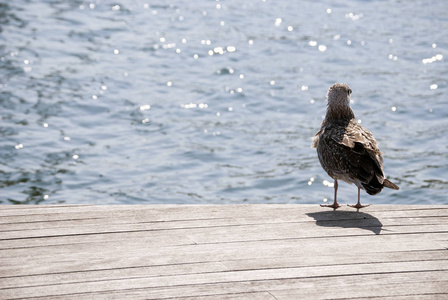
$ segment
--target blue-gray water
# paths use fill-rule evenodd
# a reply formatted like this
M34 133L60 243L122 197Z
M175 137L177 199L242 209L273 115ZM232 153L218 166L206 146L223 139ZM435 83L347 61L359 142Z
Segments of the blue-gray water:
M104 204L202 203L321 203L326 198L333 201L331 179L320 167L315 150L310 148L311 138L318 130L326 108L326 91L333 82L347 82L353 91L353 108L360 123L373 132L383 153L386 175L402 189L398 191L386 189L375 197L362 193L362 203L423 204L448 204L448 84L448 2L444 1L211 1L52 1L0 1L0 203L5 204L33 203ZM343 183L339 187L339 202L355 204L357 197L357 187Z

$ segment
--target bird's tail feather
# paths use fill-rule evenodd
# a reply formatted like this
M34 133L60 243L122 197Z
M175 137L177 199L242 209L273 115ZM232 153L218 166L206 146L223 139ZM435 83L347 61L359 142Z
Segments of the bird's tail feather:
M387 179L384 179L383 184L384 186L392 189L399 190L399 187L398 186Z

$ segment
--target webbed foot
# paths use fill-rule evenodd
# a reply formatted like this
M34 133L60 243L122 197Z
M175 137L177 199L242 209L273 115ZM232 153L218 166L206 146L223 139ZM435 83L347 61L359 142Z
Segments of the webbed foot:
M347 203L347 206L355 208L359 210L359 209L370 206L370 204L364 205L360 205L362 204L358 203L355 205L348 205Z
M333 208L335 210L340 207L342 206L337 203L332 203L334 204L323 205L325 204L320 204L321 207L326 207Z

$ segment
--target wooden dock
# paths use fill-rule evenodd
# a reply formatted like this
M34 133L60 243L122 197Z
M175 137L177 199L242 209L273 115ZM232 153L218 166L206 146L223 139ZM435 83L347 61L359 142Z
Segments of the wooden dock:
M119 206L0 206L0 299L171 299L329 299L374 297L390 299L448 299L448 206L409 206L375 205L358 212L346 206L335 212L315 205L141 205Z

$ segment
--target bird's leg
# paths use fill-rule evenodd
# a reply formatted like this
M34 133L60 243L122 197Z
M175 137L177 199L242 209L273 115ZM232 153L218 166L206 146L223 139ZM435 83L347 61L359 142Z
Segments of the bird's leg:
M337 203L337 194L338 184L337 179L335 179L334 186L334 200L333 204L329 205L324 205L322 204L319 206L324 207L329 207L334 209L335 210L341 206Z
M363 208L368 206L371 204L365 205L361 205L360 200L360 190L361 190L359 186L358 189L358 201L356 205L347 205L354 208L355 208L359 210L361 208Z

